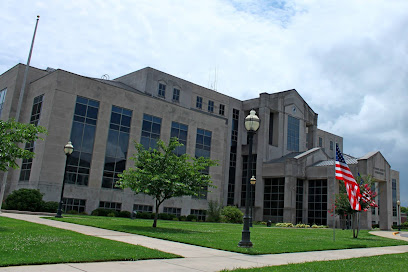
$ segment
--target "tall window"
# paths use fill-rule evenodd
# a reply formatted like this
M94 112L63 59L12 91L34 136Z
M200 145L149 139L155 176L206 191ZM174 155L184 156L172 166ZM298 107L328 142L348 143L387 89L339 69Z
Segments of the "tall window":
M308 208L308 224L327 225L327 180L309 180L309 185Z
M221 104L219 106L219 113L220 115L224 115L225 113L225 105Z
M174 137L178 138L179 143L183 144L183 146L180 146L176 148L175 152L177 155L181 155L186 153L187 140L188 126L180 123L174 122L172 122L171 133L171 137Z
M330 150L333 150L333 141L330 141Z
M244 156L243 157L243 164L241 192L241 206L244 207L245 205L247 189L246 186L247 181L248 161L248 155ZM256 176L256 165L257 155L253 153L252 157L251 172L251 176ZM256 203L255 202L255 190L254 186L250 185L251 194L252 200L252 204Z
M209 100L208 103L208 112L209 112L213 113L214 109L214 101Z
M173 99L172 97L173 102L179 102L180 96L180 89L174 88L173 91Z
M68 159L67 176L66 182L68 183L88 186L90 168L91 164L96 128L99 106L99 102L97 101L78 96L76 102L73 123L71 133L71 140L74 147L74 151Z
M236 179L235 181L236 171L237 150L238 132L239 114L239 110L235 109L233 109L233 116L231 132L231 139L230 156L229 177L228 182L228 186L227 205L234 205L235 191L235 187Z
M37 126L39 122L42 106L43 99L43 95L41 95L34 98L31 115L30 120L30 124ZM21 167L20 177L19 180L22 181L28 181L30 176L32 165L32 159L23 159ZM31 143L26 143L25 148L25 150L27 150L31 152L34 152L34 142L29 142Z
M141 139L141 143L144 147L146 149L152 148L152 149L156 148L157 141L160 137L161 123L161 118L160 118L146 114L145 113L143 117L142 132Z
M274 222L282 222L283 220L284 200L284 196L285 178L269 178L265 179L264 192L264 208L263 213L264 217Z
M197 128L196 142L195 157L203 157L210 158L211 144L212 133L213 132L202 129ZM207 197L207 192L208 188L209 187L205 186L197 193L199 193L199 197L197 198L206 199ZM204 170L201 172L208 175L209 174L209 170L208 168Z
M397 186L396 179L392 179L392 195L393 211L393 216L397 216Z
M3 106L5 99L7 91L7 88L6 88L0 91L0 117L1 117Z
M129 139L130 127L131 123L132 111L130 110L115 106L112 105L111 118L107 142L106 148L104 168L102 184L102 188L112 188L119 189L115 186L116 182L119 178L117 175L121 173L125 170L127 155Z
M323 140L320 136L319 138L319 147L322 147L323 145Z
M159 83L158 92L158 96L164 98L165 98L166 85L161 83Z
M296 223L302 223L303 213L303 197L304 185L303 187L304 181L300 179L297 180L296 191Z
M299 119L297 119L289 115L288 118L288 125L287 144L287 150L298 152L299 150Z
M202 109L202 102L203 98L198 96L197 95L196 102L196 108L201 109Z

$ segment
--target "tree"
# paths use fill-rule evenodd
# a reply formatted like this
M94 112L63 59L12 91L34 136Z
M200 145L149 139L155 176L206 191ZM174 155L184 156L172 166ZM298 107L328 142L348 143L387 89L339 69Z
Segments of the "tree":
M408 207L405 207L401 206L400 209L401 209L401 213L407 213L408 211Z
M350 204L343 181L341 181L339 192L339 194L336 194L335 205L335 214L339 215L341 219L345 220L348 215L352 215L352 220L353 238L358 238L359 230L359 215L360 211L353 210ZM357 179L357 183L360 184L360 191L362 196L360 200L361 211L366 212L371 208L379 207L375 202L375 198L377 195L377 193L371 191L371 186L374 182L371 176L367 176L364 181L360 176ZM333 209L328 212L333 212Z
M17 159L30 159L34 157L35 153L25 149L24 147L20 147L19 144L23 144L33 142L39 139L44 140L38 135L46 132L45 128L31 124L26 124L17 122L13 120L5 121L0 120L0 171L7 172L10 167L15 169L19 167L16 162Z
M184 196L200 196L207 192L208 187L213 187L210 176L204 172L207 168L218 164L214 161L203 157L193 158L187 154L177 156L174 151L179 146L183 146L177 140L177 138L171 138L167 147L164 142L159 139L157 143L157 149L151 149L147 150L140 144L134 143L137 151L135 156L131 158L135 163L134 168L126 170L119 174L120 179L116 185L121 188L130 188L136 193L143 193L151 196L155 199L156 207L153 227L157 227L157 222L159 206L167 199Z

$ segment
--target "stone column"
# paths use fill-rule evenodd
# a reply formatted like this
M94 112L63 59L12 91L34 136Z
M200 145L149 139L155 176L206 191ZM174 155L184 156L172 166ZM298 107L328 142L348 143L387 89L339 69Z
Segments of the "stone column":
M392 190L388 188L390 187L389 182L385 182L381 181L383 182L378 182L379 188L380 203L379 208L379 217L380 229L383 230L390 230L391 228L392 212Z
M296 220L296 184L297 178L292 176L286 176L285 179L284 200L283 222L289 222L294 224Z

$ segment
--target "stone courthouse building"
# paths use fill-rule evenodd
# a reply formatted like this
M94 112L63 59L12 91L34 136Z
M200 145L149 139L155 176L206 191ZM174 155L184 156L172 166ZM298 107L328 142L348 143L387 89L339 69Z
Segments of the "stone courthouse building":
M37 153L33 160L19 161L21 168L9 171L5 195L19 188L35 188L43 192L45 201L59 201L66 158L62 148L70 139L75 149L68 163L68 174L64 194L64 209L90 212L99 207L119 210L154 211L154 199L142 194L136 195L129 189L122 190L115 187L118 173L134 165L129 158L136 152L133 142L142 143L146 148L154 147L158 138L167 141L172 137L177 137L185 146L177 151L195 156L205 156L218 161L219 166L210 167L209 171L215 186L205 197L197 198L186 196L165 201L160 212L182 215L194 214L203 219L208 205L208 201L213 200L226 205L236 205L243 209L245 205L248 152L247 133L244 127L244 119L253 108L260 119L260 127L254 137L252 170L257 181L253 191L255 220L332 225L333 219L328 211L332 206L334 194L339 191L339 182L334 179L333 152L336 142L343 151L343 141L342 137L318 129L318 116L295 89L274 93L261 93L259 97L243 101L148 67L112 80L91 78L58 69L48 68L44 70L30 67L19 121L41 125L49 131L44 140L25 147ZM397 219L397 207L396 202L399 197L399 172L392 170L390 165L380 152L372 152L360 158L344 155L354 175L372 175L376 181L374 188L378 195L379 208L363 213L361 225L365 228L371 228L372 223L379 223L382 229L389 229ZM25 65L18 64L0 76L0 119L5 120L15 117L24 74Z

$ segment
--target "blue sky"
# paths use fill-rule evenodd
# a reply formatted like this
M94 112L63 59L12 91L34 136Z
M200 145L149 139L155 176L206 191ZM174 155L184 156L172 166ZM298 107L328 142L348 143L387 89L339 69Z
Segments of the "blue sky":
M176 0L100 1L15 1L1 0L0 5L2 30L0 34L0 74L20 62L26 63L37 14L41 15L31 65L44 69L48 67L58 68L82 75L99 78L106 73L112 79L147 66L152 67L240 99L254 98L263 92L271 93L295 88L319 116L319 128L344 136L344 152L357 157L376 150L382 153L393 168L400 171L401 199L403 205L408 206L408 171L405 166L408 149L408 108L406 104L408 97L408 1L353 0L335 1L318 1L308 0L290 1L232 0L180 1Z

